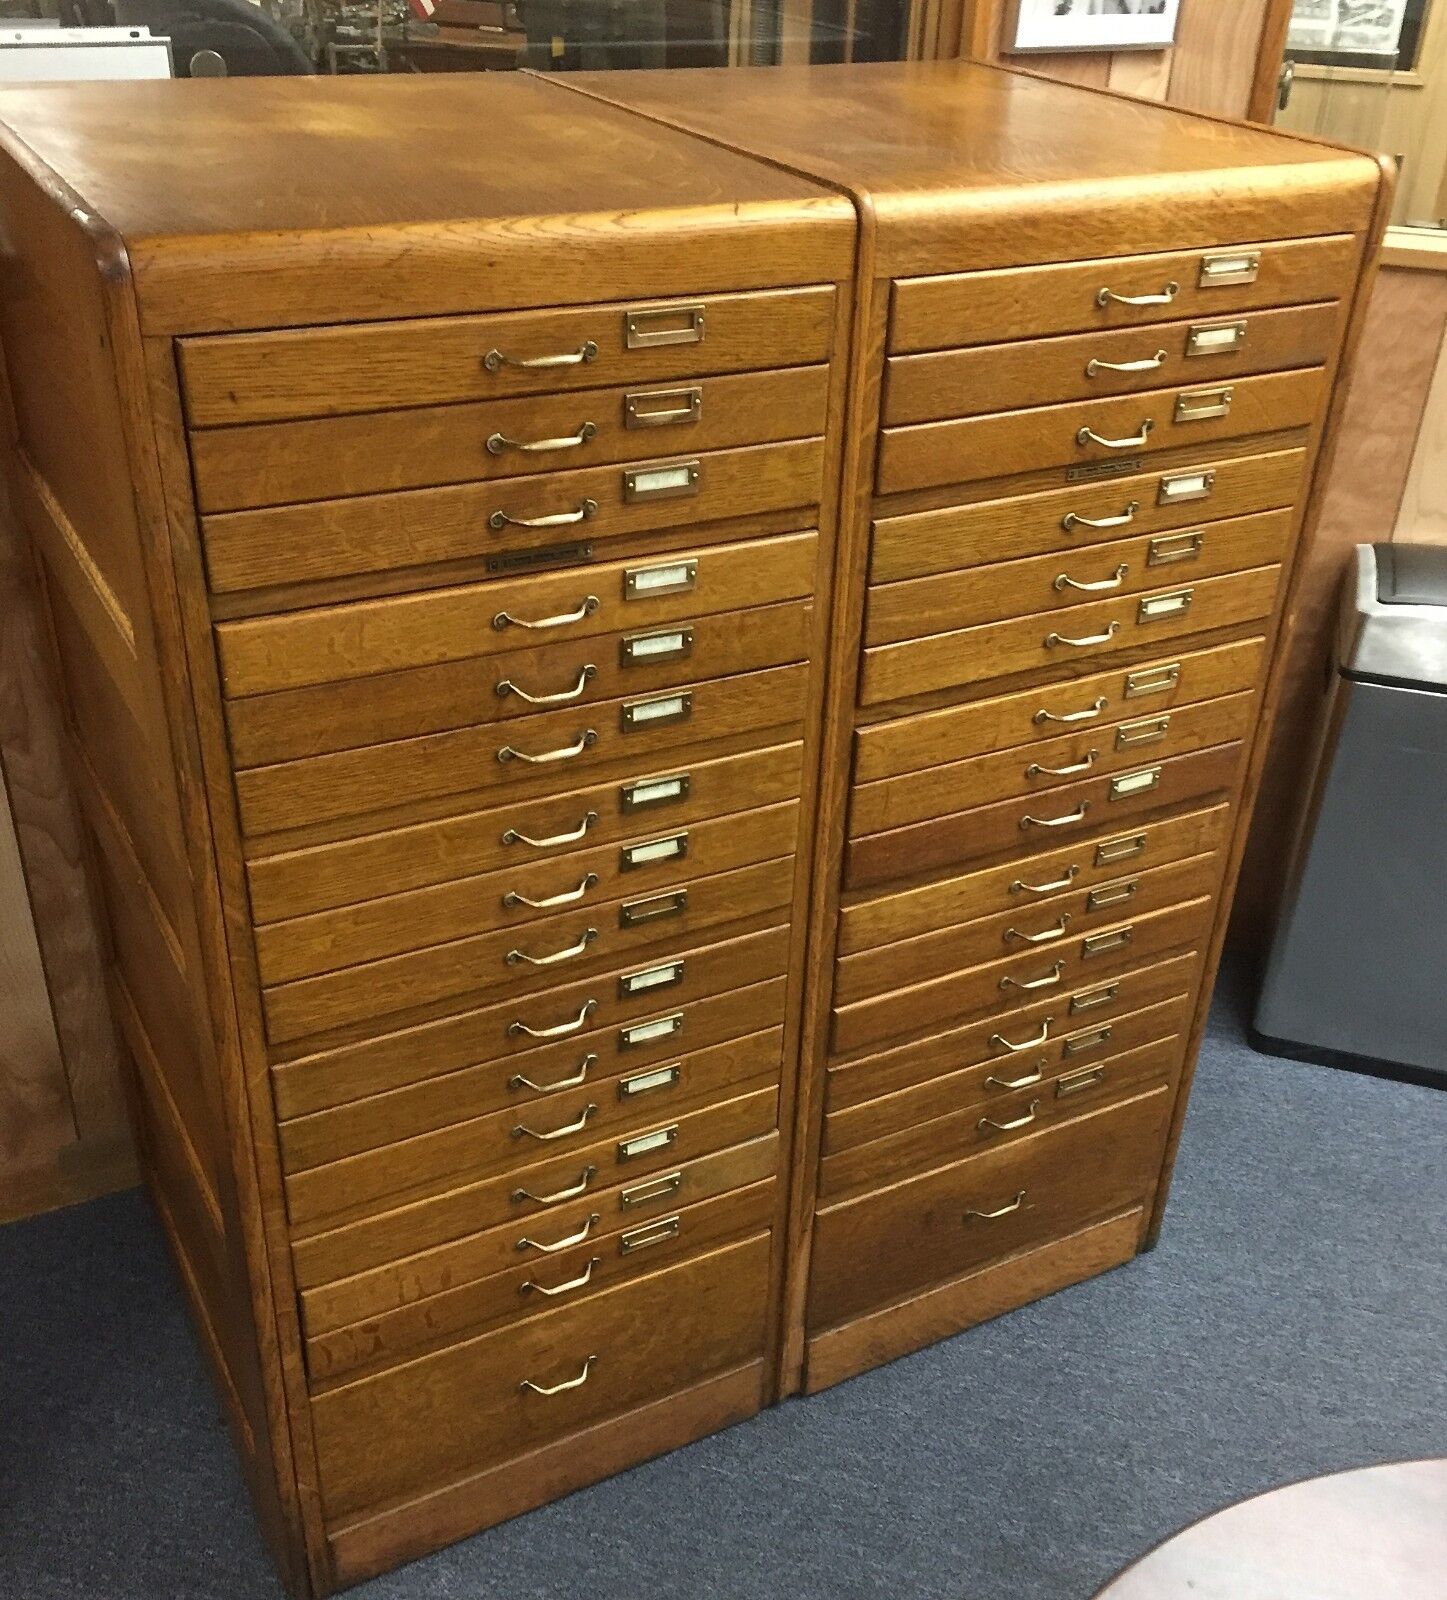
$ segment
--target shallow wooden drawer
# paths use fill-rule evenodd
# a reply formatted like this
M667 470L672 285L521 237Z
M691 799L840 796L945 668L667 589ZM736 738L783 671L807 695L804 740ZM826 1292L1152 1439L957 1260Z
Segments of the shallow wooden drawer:
M469 401L818 362L831 356L834 327L834 288L827 285L774 291L406 321L395 321L185 339L178 344L188 420L197 427ZM579 356L566 364L529 367L486 362L492 349L513 361ZM581 359L590 341L597 349L590 359ZM629 317L640 316L630 342Z
M899 828L968 807L1016 797L1041 796L1075 782L1132 769L1106 796L1112 804L1155 789L1159 780L1136 774L1142 762L1156 762L1242 738L1250 728L1257 701L1253 690L1134 717L1126 721L1065 733L1027 748L991 753L858 787L851 795L849 838L854 839ZM1049 823L1019 823L1031 846L1050 837ZM1039 814L1052 818L1061 814L1043 799Z
M1059 787L1046 796L1007 799L850 840L845 854L845 887L862 888L947 867L1036 848L1045 840L1094 840L1100 833L1120 831L1149 814L1223 794L1236 782L1244 744L1236 742L1126 768L1112 776L1093 777Z
M602 974L624 962L654 966L663 959L659 951L686 949L708 930L736 922L786 915L792 900L794 871L791 856L689 881L675 889L653 892L583 911L556 915L518 929L503 929L263 988L262 1001L269 1039L277 1045L342 1026L356 1026L434 1002L463 997L499 999L529 995L556 984L562 976Z
M572 1238L587 1230L584 1242L544 1255L519 1227L492 1231L496 1239L506 1233L509 1255L492 1276L462 1280L422 1300L370 1313L365 1320L330 1330L308 1331L305 1348L309 1377L314 1385L327 1384L364 1370L388 1366L442 1342L520 1321L562 1305L585 1302L615 1286L635 1280L670 1263L770 1227L775 1212L774 1183L771 1179L650 1220L611 1218L604 1231L598 1212L590 1213L582 1228L558 1238Z
M1122 329L889 358L882 417L889 426L1018 409L1046 402L1086 399L1170 385L1191 386L1276 370L1325 365L1336 347L1341 313L1339 302L1325 303L1252 313L1239 319L1208 318L1167 323L1144 330Z
M214 629L224 694L233 698L465 661L549 643L563 646L808 597L813 591L818 550L818 532L810 530L776 537L686 549L664 556L614 561L553 572L505 576L478 583L225 622Z
M1205 519L1223 519L1291 506L1301 493L1305 451L1297 449L1201 462L1184 469L1138 473L1071 487L877 519L873 525L869 574L871 584L883 584L1053 552L1072 552L1082 545L1127 534L1146 535L1199 525Z
M1170 1109L1170 1091L1159 1088L1120 1105L1105 1108L1005 1148L953 1162L884 1189L821 1210L816 1219L807 1315L810 1328L826 1327L1039 1242L1068 1233L1082 1223L1126 1209L1150 1195L1158 1177L1163 1138Z
M565 795L510 801L493 810L475 811L318 845L254 856L247 865L252 913L260 925L503 868L517 870L519 884L540 887L564 859L595 847L647 842L728 812L789 801L800 793L802 745L794 742L707 760L689 760L679 768L633 774L623 781L580 787Z
M502 1460L761 1356L766 1333L770 1236L765 1234L619 1286L581 1305L561 1308L319 1395L312 1405L324 1515L331 1519L425 1490Z
M488 483L475 483L207 515L200 524L210 587L222 592L381 572L466 558L493 558L576 542L579 560L604 541L659 528L683 527L775 511L812 510L822 496L823 440L809 439L707 453L666 455L632 466L567 470Z
M761 983L785 972L791 932L781 917L780 925L751 933L709 938L662 958L579 979L574 978L545 993L505 998L484 1006L352 1042L292 1054L272 1065L273 1094L279 1118L288 1119L414 1086L436 1083L439 1095L447 1092L440 1081L462 1069L485 1063L543 1082L574 1074L584 1053L598 1054L600 1074L616 1057L648 1062L659 1042L669 1054L695 1043L689 1008L695 1002ZM649 1024L681 1014L682 1022L654 1033Z
M476 726L247 769L235 775L242 829L251 836L365 815L412 801L432 802L445 795L477 794L502 800L514 792L535 797L540 790L574 793L591 778L613 777L629 765L655 764L665 753L683 765L707 742L743 734L772 742L797 728L802 717L810 667L795 664L717 679L651 695L603 702L586 709L538 712L501 726Z
M636 631L568 645L551 643L488 657L359 678L229 701L225 710L234 762L244 768L480 724L509 723L555 706L574 707L581 714L597 704L804 660L809 656L813 632L811 602L803 600L656 629Z
M840 1005L956 970L965 969L1011 954L1048 953L1098 928L1116 922L1124 915L1139 916L1216 891L1225 865L1219 855L1210 852L1115 878L1088 889L1071 890L1038 907L1017 907L961 924L937 927L913 937L841 958L836 964L834 999Z
M1139 597L1095 601L1046 616L1031 616L865 649L858 697L863 705L876 704L1043 668L1074 671L1079 663L1171 641L1190 634L1262 620L1272 613L1281 569L1274 565L1149 591Z
M827 1072L826 1113L843 1125L857 1109L949 1073L990 1063L1002 1080L1031 1075L1039 1062L1071 1064L1094 1047L1085 1042L1129 1013L1144 1011L1178 995L1193 995L1200 972L1200 953L1194 950L1133 968L1104 984L1093 983L1082 989L1056 993L1005 1013L979 1020L882 1052L831 1065ZM1075 1041L1070 1059L1062 1055L1066 1039ZM1009 1092L1006 1088L991 1086L990 1093Z
M1180 388L1150 390L1134 396L1072 402L970 418L883 429L875 484L880 494L922 489L1058 466L1067 467L1185 448L1198 448L1245 435L1309 427L1315 420L1323 391L1322 367Z
M888 346L891 353L942 349L1069 332L1134 327L1185 318L1212 318L1239 311L1335 298L1351 284L1359 246L1352 234L1224 246L1215 249L1158 253L895 281ZM1138 306L1101 295L1144 299Z
M1076 550L869 588L866 604L865 642L874 645L970 627L993 620L1049 614L1104 595L1125 597L1160 587L1163 583L1192 581L1280 562L1290 541L1297 516L1290 508L1165 533L1088 545Z
M1088 952L1082 938L1047 955L1009 957L913 985L905 989L833 1009L832 1049L841 1056L921 1034L928 1029L981 1017L998 1018L1029 1002L1065 997L1081 1015L1088 1013L1090 995L1103 992L1124 972L1150 964L1175 950L1199 948L1217 908L1215 898L1206 897L1172 909L1122 921L1092 936Z
M664 451L707 451L823 434L827 404L827 365L698 379L684 386L640 386L263 424L193 432L190 438L193 472L203 513L519 476L555 467L569 469L654 458Z

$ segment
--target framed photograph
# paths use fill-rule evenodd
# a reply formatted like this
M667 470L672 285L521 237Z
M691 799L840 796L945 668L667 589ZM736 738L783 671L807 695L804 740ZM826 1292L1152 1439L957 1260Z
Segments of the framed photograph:
M1174 41L1181 0L1010 0L1005 48L1018 52L1045 52L1168 48Z

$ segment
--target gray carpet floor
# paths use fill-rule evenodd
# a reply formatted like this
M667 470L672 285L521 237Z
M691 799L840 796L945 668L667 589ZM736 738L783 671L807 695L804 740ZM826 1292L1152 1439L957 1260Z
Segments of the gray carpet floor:
M1128 1267L570 1497L356 1590L359 1600L844 1600L888 1594L902 1600L1084 1600L1116 1569L1176 1528L1242 1496L1309 1475L1392 1459L1447 1453L1447 1094L1259 1056L1242 1036L1239 979L1216 1002L1161 1246ZM156 1226L140 1196L128 1193L0 1231L0 1594L28 1600L253 1600L278 1596Z

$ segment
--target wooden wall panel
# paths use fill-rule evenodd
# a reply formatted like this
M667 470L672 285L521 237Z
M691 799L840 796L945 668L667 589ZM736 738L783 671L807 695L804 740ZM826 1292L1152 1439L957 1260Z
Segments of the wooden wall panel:
M1263 32L1270 20L1270 0L1183 0L1168 94L1169 103L1189 109L1240 118L1245 117L1251 102Z

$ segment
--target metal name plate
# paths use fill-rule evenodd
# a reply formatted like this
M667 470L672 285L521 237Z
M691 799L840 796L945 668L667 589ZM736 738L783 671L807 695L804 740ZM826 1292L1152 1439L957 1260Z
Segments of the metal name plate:
M684 1018L680 1011L665 1016L633 1024L620 1029L618 1041L620 1049L633 1048L675 1035L681 1031Z
M625 569L623 576L623 594L626 602L655 596L694 591L697 581L697 560L683 560Z
M681 982L684 976L685 962L679 959L619 977L619 993L625 998L656 989L674 986Z
M590 561L595 557L592 542L573 541L534 549L488 555L485 568L491 573L504 573Z
M688 854L689 835L687 829L664 837L623 846L620 851L620 869L626 871L667 861L684 859Z
M668 1147L677 1141L678 1125L671 1125L620 1141L617 1147L617 1159L622 1162L638 1158Z
M1216 476L1214 471L1201 470L1164 475L1159 482L1158 503L1163 505L1205 499L1213 492Z
M669 1065L637 1074L620 1080L618 1091L621 1100L676 1085L681 1079L681 1063L674 1063Z
M1099 843L1095 853L1095 865L1100 866L1117 863L1137 858L1144 853L1148 836L1143 832Z
M1160 765L1117 776L1110 781L1109 798L1115 800L1133 796L1153 790L1159 785L1162 769Z
M682 773L635 781L620 788L620 802L623 812L628 813L688 797L690 787L690 778L688 773Z

